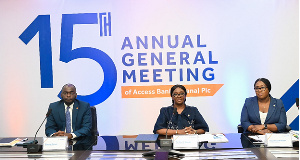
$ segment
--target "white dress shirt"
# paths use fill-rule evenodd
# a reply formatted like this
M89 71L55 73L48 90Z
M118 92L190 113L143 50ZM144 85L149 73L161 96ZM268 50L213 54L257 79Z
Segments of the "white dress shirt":
M264 113L260 111L259 111L261 122L261 124L264 124L265 121L267 116L268 112Z

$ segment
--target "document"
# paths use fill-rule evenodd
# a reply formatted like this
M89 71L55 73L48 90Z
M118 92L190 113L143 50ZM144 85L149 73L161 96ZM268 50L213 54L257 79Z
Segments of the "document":
M192 134L188 135L173 135L173 148L176 149L199 149L199 143L227 143L228 141L228 140L224 134Z
M275 149L276 150L268 150L277 158L288 158L295 157L299 158L299 150L295 150L291 148L283 148L279 150Z
M196 134L192 134L188 135L173 135L173 149L199 149L198 135Z
M198 140L199 142L214 143L227 143L228 141L228 140L224 134L201 134L199 135L198 136Z
M252 143L260 143L264 144L265 142L265 135L250 135L252 136L247 136L255 142Z
M266 136L265 138L265 142L267 146L268 147L290 147L294 146L292 144L292 137L290 133L266 133L265 136Z
M43 151L60 151L58 150L62 151L67 149L68 145L68 137L63 137L57 136L59 137L44 137L43 140Z
M0 146L13 146L17 143L21 141L23 139L15 138L4 138L0 139Z

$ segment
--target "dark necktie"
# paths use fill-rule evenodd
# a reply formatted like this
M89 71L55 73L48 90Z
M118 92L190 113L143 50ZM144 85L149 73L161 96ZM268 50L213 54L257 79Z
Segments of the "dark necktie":
M70 110L69 112L70 106L67 107L66 116L66 133L71 133L71 123Z

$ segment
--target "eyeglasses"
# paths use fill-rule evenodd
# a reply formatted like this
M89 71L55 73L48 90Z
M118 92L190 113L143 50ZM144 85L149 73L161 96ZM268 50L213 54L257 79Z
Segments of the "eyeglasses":
M253 89L257 92L260 91L265 91L266 89L266 87L263 87L259 88L257 87Z
M180 94L175 93L174 92L173 97L180 97L185 95L185 93L178 93Z

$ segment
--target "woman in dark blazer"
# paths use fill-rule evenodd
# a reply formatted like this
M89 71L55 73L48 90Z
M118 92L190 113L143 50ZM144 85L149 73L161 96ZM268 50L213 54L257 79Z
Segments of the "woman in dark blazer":
M202 116L196 107L186 105L185 103L186 99L187 92L185 87L181 85L175 85L171 88L171 92L170 92L172 99L173 104L170 106L161 108L159 116L155 124L153 132L156 134L165 135L166 135L167 128L168 130L167 135L182 134L202 134L209 131L208 125L207 124Z
M255 97L251 97L246 99L242 110L241 117L241 124L245 132L249 132L261 134L276 132L284 132L287 124L286 112L282 100L274 98L269 94L271 90L271 85L268 79L262 78L258 78L254 84L254 88L256 95Z

